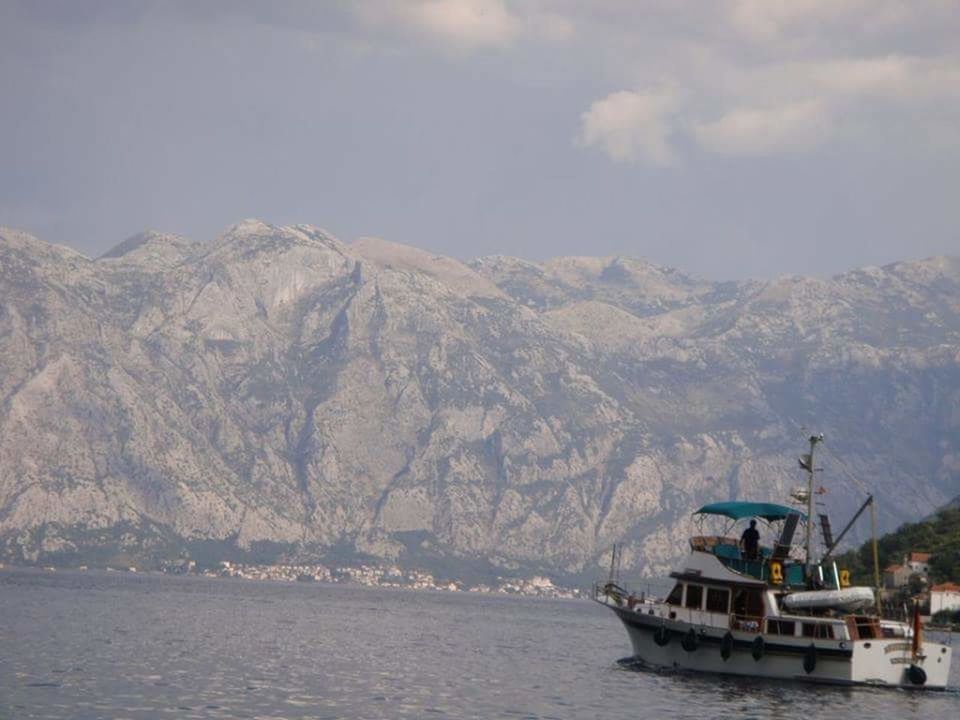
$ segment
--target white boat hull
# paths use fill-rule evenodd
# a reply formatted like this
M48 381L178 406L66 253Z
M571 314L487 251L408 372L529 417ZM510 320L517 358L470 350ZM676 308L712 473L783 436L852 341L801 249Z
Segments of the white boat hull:
M877 685L909 688L942 689L946 687L951 657L951 647L924 641L918 660L912 661L909 639L896 638L850 641L816 640L798 637L765 638L761 658L755 659L752 652L757 634L740 631L730 631L733 640L727 660L722 657L723 638L727 631L722 628L696 626L647 614L641 605L636 611L609 603L626 627L637 659L653 667L841 685ZM912 664L922 668L926 677L922 686L912 682L908 670ZM688 652L680 642L692 627L697 638L697 648ZM655 642L654 635L661 626L671 633L669 640L663 647ZM813 667L808 672L805 663L811 644L815 647Z

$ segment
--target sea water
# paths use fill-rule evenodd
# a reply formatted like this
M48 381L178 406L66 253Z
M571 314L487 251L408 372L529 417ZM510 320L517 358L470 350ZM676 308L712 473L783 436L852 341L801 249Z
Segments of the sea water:
M279 583L121 573L7 570L0 572L0 718L632 718L806 718L896 717L935 720L960 717L960 658L953 665L950 690L943 693L811 686L795 683L643 671L623 667L617 660L630 653L627 635L613 614L592 602L366 588L341 585Z

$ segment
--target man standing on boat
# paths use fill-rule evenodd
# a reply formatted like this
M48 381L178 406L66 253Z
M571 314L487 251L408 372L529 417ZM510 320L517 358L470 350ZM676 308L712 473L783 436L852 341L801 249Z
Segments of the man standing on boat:
M756 560L759 553L759 532L756 528L757 520L751 519L749 527L744 530L740 540L740 548L746 560Z

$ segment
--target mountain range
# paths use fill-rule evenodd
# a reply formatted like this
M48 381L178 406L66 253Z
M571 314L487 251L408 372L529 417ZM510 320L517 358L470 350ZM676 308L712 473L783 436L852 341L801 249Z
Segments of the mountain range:
M278 227L250 219L205 244L151 231L129 239L95 260L12 229L0 231L0 553L9 562L41 563L120 553L143 559L174 555L374 558L401 564L584 577L597 571L613 542L624 542L623 567L647 574L663 573L685 549L690 513L705 502L732 498L783 501L804 481L796 460L810 433L825 433L819 478L835 525L854 512L868 491L877 495L882 529L922 517L960 493L960 258L944 257L858 269L827 279L787 276L767 281L713 282L636 258L568 257L536 263L502 255L466 262L370 237L346 244L314 225Z

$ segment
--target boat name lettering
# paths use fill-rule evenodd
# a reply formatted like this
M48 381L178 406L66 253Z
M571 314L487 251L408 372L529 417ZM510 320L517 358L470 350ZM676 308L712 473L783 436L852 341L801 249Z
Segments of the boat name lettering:
M903 642L901 643L892 643L888 645L884 648L884 653L889 654L894 652L907 651L912 649L911 643L907 642Z

